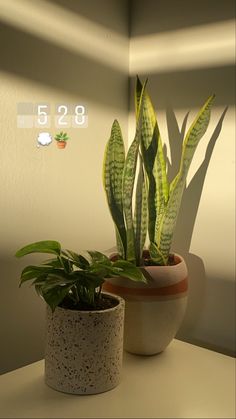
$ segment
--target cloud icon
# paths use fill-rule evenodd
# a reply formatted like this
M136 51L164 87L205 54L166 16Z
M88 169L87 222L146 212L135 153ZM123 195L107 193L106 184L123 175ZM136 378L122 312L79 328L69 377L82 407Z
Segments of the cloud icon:
M52 138L50 134L51 133L46 132L42 132L40 133L39 134L37 140L38 144L38 148L41 144L43 146L47 146L52 142Z

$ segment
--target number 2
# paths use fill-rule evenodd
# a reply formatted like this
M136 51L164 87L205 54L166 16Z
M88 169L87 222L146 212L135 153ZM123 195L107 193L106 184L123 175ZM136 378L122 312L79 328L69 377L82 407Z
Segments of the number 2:
M67 115L68 111L68 110L67 106L63 105L60 105L58 108L58 113L59 113L63 112L64 109L64 112L58 119L58 125L62 125L66 126L68 125L67 121L63 121L63 118Z

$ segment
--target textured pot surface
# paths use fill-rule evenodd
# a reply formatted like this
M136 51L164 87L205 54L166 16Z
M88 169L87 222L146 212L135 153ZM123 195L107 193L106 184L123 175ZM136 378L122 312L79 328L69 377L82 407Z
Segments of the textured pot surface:
M187 302L187 291L188 285L186 264L181 256L175 255L175 265L167 266L146 266L143 268L148 281L148 284L139 283L123 278L112 278L107 281L103 288L107 291L123 297L126 301L125 308L125 321L124 348L131 353L146 355L152 355L163 351L175 336L182 322L186 308Z
M47 324L46 339L45 362L45 380L46 384L55 389L66 393L83 394L93 394L107 391L113 388L119 384L121 376L123 348L124 301L124 300L118 297L118 305L109 309L98 311L81 311L62 309L64 308L57 307L53 314L51 310L47 305Z

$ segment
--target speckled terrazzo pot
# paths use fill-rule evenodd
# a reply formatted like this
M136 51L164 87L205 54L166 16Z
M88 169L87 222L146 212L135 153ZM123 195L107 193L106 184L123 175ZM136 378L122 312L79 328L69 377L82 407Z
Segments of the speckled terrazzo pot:
M116 306L105 310L95 311L79 311L66 309L57 307L53 314L49 306L47 306L46 347L45 354L45 381L47 385L59 391L76 394L92 394L104 392L113 388L119 384L121 376L123 349L124 302L122 298L113 295L118 302ZM106 293L109 299L110 296Z

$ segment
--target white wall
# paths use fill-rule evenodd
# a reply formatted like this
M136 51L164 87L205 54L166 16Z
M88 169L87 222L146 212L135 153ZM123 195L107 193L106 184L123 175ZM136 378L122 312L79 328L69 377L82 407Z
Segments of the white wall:
M110 128L114 118L118 118L123 126L125 139L127 132L128 93L128 8L125 0L100 0L101 14L93 1L81 0L77 2L62 0L56 1L0 0L1 45L0 78L1 88L0 109L1 144L0 161L0 214L1 303L0 307L1 325L0 372L8 371L43 357L44 304L36 295L34 289L27 286L18 289L19 275L23 265L41 260L33 256L21 261L15 260L14 255L18 248L30 242L46 239L58 240L67 248L76 250L91 249L103 250L112 246L115 240L113 228L102 185L102 167L104 148L110 133ZM16 127L16 109L19 102L47 102L53 107L58 103L83 103L87 106L89 119L88 128L80 129L71 128L66 130L71 138L65 150L59 150L54 143L47 147L36 148L36 139L40 129L21 129ZM53 126L49 131L53 134L57 131Z
M128 130L128 50L129 2L125 0L36 0L0 0L0 46L1 50L0 73L0 117L1 139L0 166L0 200L1 218L0 222L1 302L0 371L5 372L43 357L44 305L27 285L19 290L17 286L20 271L25 264L37 261L38 257L29 257L23 261L15 260L13 255L18 248L28 242L49 238L60 240L65 247L76 249L106 249L114 244L113 228L102 188L101 176L103 153L113 119L118 117L124 129L124 138ZM216 141L201 194L201 185L204 180L204 166L185 198L177 227L173 249L185 255L190 274L190 294L188 311L179 338L231 353L234 346L234 199L234 136L233 103L234 81L232 47L233 39L232 32L233 2L206 1L190 5L186 0L168 3L163 0L133 0L132 7L130 58L130 73L133 82L136 71L142 77L149 76L149 89L159 114L159 122L164 138L180 139L180 135L172 110L174 109L180 127L187 110L192 109L190 118L212 90L217 96L208 133L203 141L193 166L193 173L202 161L207 144L225 107L229 106L220 135ZM88 106L89 126L84 130L68 129L71 140L62 152L53 145L39 149L35 146L38 129L16 129L16 107L19 102L42 102L51 104L83 102ZM169 134L166 128L166 108L168 117ZM199 207L195 223L194 218L198 201ZM212 142L218 137L215 132Z
M174 152L173 161L176 170L176 161L179 157L182 121L189 110L188 126L203 103L210 94L215 93L216 98L208 131L198 148L190 173L188 183L201 165L201 167L185 195L174 238L173 250L184 255L189 269L189 303L187 313L178 337L185 340L230 354L235 351L235 172L235 121L234 117L235 91L235 42L234 1L218 2L210 0L193 3L185 0L170 3L163 0L134 0L132 4L132 19L130 49L130 75L133 81L137 73L144 79L149 77L148 88L156 109L163 140L172 140ZM134 120L132 103L130 117L131 130ZM207 159L203 162L208 143ZM228 109L224 118L223 112L228 105ZM132 102L134 83L131 83L132 95Z

